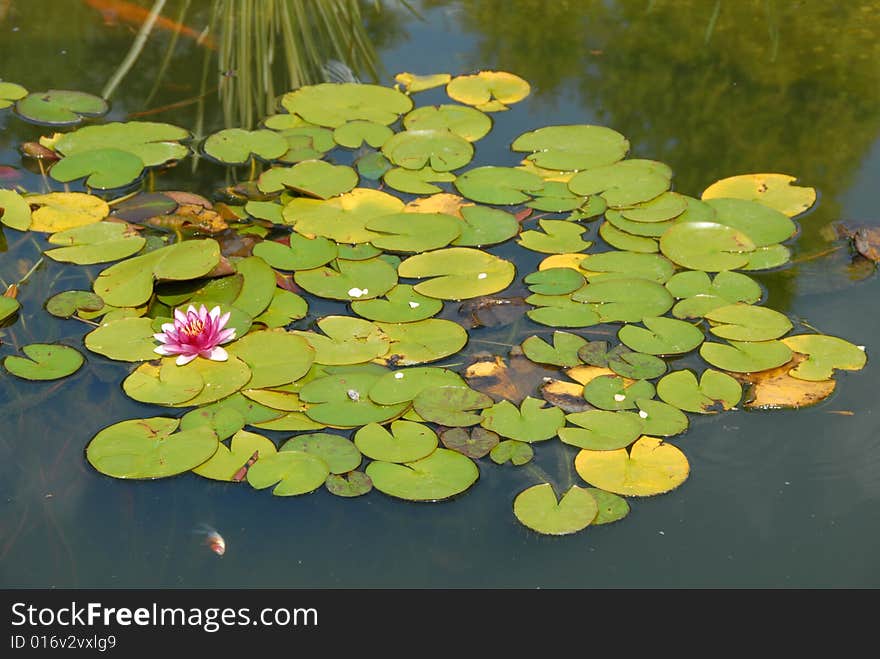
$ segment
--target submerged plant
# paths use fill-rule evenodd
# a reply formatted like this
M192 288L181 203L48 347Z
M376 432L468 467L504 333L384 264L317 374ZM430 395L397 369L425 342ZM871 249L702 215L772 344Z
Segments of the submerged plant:
M221 315L221 310L218 305L208 311L204 304L197 309L191 304L185 313L179 309L174 310L174 322L162 324L162 333L154 333L154 338L162 344L154 349L156 353L165 356L177 355L176 364L182 366L200 356L214 361L225 361L229 358L226 351L220 344L227 343L235 338L235 328L224 329L230 317L230 312Z

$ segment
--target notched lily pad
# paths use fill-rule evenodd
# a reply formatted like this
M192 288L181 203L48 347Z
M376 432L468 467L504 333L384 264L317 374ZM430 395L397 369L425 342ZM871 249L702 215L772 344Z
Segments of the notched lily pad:
M110 108L105 100L95 95L77 91L52 89L44 92L32 92L15 103L15 112L24 119L35 124L54 126L68 126L77 124L87 117L95 117L105 114Z
M4 359L3 364L7 371L23 379L44 381L62 378L72 374L80 368L84 361L82 354L73 348L58 344L45 344L35 343L26 345L21 348L27 357L9 355Z
M323 485L329 474L329 467L321 458L313 454L299 451L288 450L265 456L248 469L247 480L255 489L264 489L274 485L272 494L276 496L295 496L310 493Z
M575 458L575 467L579 475L588 483L598 488L623 496L651 496L667 492L681 485L688 477L690 469L686 456L677 448L657 438L644 435L628 449L621 449L614 451L599 451L581 450Z
M429 456L413 462L398 464L380 461L371 462L366 469L366 474L371 478L376 489L393 497L414 501L437 501L450 498L466 490L476 482L479 476L479 469L472 460L459 453L447 449L437 448Z
M566 535L582 531L595 520L598 514L598 505L596 500L588 489L573 485L558 502L552 486L547 482L529 488L519 493L514 501L513 507L515 516L522 524L539 533L547 535Z

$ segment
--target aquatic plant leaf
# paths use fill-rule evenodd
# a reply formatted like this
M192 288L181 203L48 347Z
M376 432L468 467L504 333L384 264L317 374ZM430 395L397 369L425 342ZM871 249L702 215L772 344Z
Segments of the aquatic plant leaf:
M305 410L306 406L300 399L298 394L293 391L278 389L256 389L249 388L242 389L240 393L247 398L275 410L280 410L285 412ZM290 384L290 388L298 385Z
M384 174L393 168L393 164L380 152L372 152L366 154L355 160L354 165L360 176L366 179L376 181L382 178Z
M789 262L791 258L791 251L784 245L777 244L757 248L748 254L749 258L748 262L742 269L749 271L764 270L781 266Z
M382 147L382 153L394 164L405 169L418 170L428 166L438 172L448 172L462 167L470 162L474 153L473 145L466 139L446 128L430 129L407 130L397 133L387 140Z
M332 474L342 474L352 471L360 465L362 458L361 453L352 441L340 435L329 433L309 433L295 436L285 441L280 448L280 452L289 451L299 451L315 455L324 461Z
M406 323L391 323L377 322L376 325L390 341L387 353L379 357L378 361L389 366L405 366L432 362L457 353L464 347L468 340L468 334L462 326L451 320L430 318Z
M388 323L411 323L429 318L440 312L443 307L443 301L434 298L430 298L415 292L413 286L406 284L397 284L382 297L365 300L355 300L351 302L352 311L361 316L370 320Z
M413 107L412 100L405 94L397 90L378 85L355 83L323 83L315 85L304 86L283 96L281 103L288 112L298 115L310 123L331 128L336 128L351 120L363 120L389 126Z
M834 379L818 380L806 380L791 376L791 371L807 359L806 355L795 352L791 360L779 367L755 373L734 375L745 387L742 406L747 409L795 409L812 406L828 398L835 389L836 383Z
M592 241L584 241L581 237L586 232L586 228L578 224L562 220L553 220L543 219L538 221L542 231L533 230L522 232L517 241L521 246L531 250L546 253L569 253L583 251L593 245Z
M449 428L440 433L440 440L447 449L453 450L473 459L478 459L487 456L493 448L499 444L499 437L496 433L481 427L468 428Z
M584 386L579 383L565 381L547 377L540 387L541 396L551 404L561 409L567 413L573 413L585 411L593 409L586 401L583 397L583 392Z
M275 131L264 129L259 129L251 131L239 128L226 128L208 136L202 146L204 153L214 160L224 164L233 165L242 165L248 163L253 156L266 161L271 161L279 158L287 152L288 144L284 137Z
M637 399L636 403L639 410L638 415L642 422L642 434L654 436L673 436L684 432L688 428L689 422L687 415L677 407L662 401L646 399Z
M181 420L167 417L152 417L141 419L132 419L113 424L99 431L86 447L86 459L100 473L119 479L153 479L173 476L193 469L204 463L217 451L219 443L215 432L208 425L176 432Z
M321 430L329 426L311 419L303 412L292 411L270 420L262 422L250 424L256 428L266 430L290 432L294 431L299 432L317 430Z
M64 318L69 318L79 311L89 312L100 311L104 306L103 300L92 292L86 291L71 290L59 293L51 297L46 303L46 310L51 314L57 317ZM17 303L13 298L4 298L0 302L1 303L6 300Z
M792 356L792 350L784 343L777 340L754 342L729 341L729 345L706 342L700 347L700 355L710 364L726 371L741 373L748 373L766 370L780 366L790 360Z
M452 104L426 106L418 108L408 113L403 119L404 128L409 131L420 130L448 130L470 142L475 142L489 133L492 127L492 119L484 113L472 107Z
M236 308L253 318L257 316L267 309L273 298L276 288L276 281L275 274L267 263L258 256L250 256L235 262L235 271L242 276L242 284L241 289L232 304ZM161 277L161 271L157 268L157 276ZM167 257L160 265L161 267L167 261Z
M525 299L527 303L537 307L527 312L527 316L532 320L538 323L554 327L563 327L572 328L592 326L601 322L599 313L592 306L579 301L575 301L568 295L552 295L532 294Z
M461 234L462 222L454 216L442 213L412 213L404 212L374 217L365 224L365 228L378 234L370 243L376 247L388 252L407 253L419 253L446 247Z
M475 74L455 76L446 86L446 93L452 99L486 112L491 112L507 110L509 105L520 101L529 95L531 89L529 83L517 75L500 71L481 71Z
M481 422L481 416L478 412L493 405L492 399L488 396L467 386L444 386L427 387L421 390L412 401L414 410L426 421L452 427L472 426Z
M741 341L765 341L779 338L792 329L792 324L787 316L769 308L739 303L717 308L705 314L706 318L711 321L710 331L715 335L725 339Z
M384 260L378 257L360 261L346 260L339 258L329 265L309 270L297 270L294 275L295 283L308 292L323 298L351 301L372 299L388 293L398 282L396 270Z
M496 433L503 437L530 443L547 440L556 436L557 432L565 423L565 414L561 409L554 407L544 407L546 401L526 396L519 409L508 401L502 401L483 411L481 423L483 427Z
M424 194L441 193L443 189L432 182L453 182L457 177L449 172L436 171L430 167L425 167L416 170L412 170L399 167L395 167L385 172L383 176L384 183L395 190L412 194Z
M208 460L192 470L197 475L214 480L232 482L238 482L241 471L256 454L256 461L277 452L275 445L271 440L261 435L239 429L232 437L229 448L221 442L213 456Z
M797 227L789 217L782 213L758 202L741 199L714 198L704 201L714 209L716 214L714 222L731 227L743 233L749 237L756 247L766 247L785 241L796 233Z
M415 285L415 291L429 297L451 300L458 300L479 297L492 294L504 289L512 282L515 275L515 269L512 263L491 254L474 249L454 247L412 256L404 260L398 267L399 276L409 278L430 278Z
M281 289L276 289L273 294L273 298L266 310L252 320L256 324L262 324L269 328L276 328L285 327L294 321L305 317L308 312L308 304L305 299L298 295L289 291Z
M529 336L522 344L522 349L527 358L534 362L567 367L577 365L581 362L577 351L583 346L587 344L587 340L577 334L561 331L554 331L552 339L552 346L539 336Z
M308 237L321 236L331 239L341 244L366 243L380 235L365 228L366 223L374 217L403 211L403 202L397 198L384 192L365 188L356 188L352 191L327 200L318 200L303 198L295 198L286 205L283 212L285 222L292 225L297 232Z
M598 512L596 518L590 523L594 526L616 522L628 515L630 511L630 507L627 501L621 496L596 488L590 487L586 489L593 497L596 501L598 508Z
M688 201L685 196L674 192L664 192L650 201L644 202L620 209L619 213L622 217L631 222L644 223L660 223L668 221L679 216L688 209Z
M532 152L526 159L541 168L569 171L587 169L610 165L624 158L629 149L629 142L623 135L607 127L591 125L562 125L560 126L549 126L525 133L516 138L511 145L512 150L520 152Z
M601 451L581 450L575 458L575 467L579 475L588 483L598 488L623 496L651 496L667 492L681 485L688 477L690 469L686 456L677 448L657 438L644 436L633 444L629 450Z
M165 123L132 121L123 123L117 122L87 126L66 134L59 139L55 146L56 150L63 155L68 156L97 149L111 148L127 151L139 157L146 167L152 167L183 159L189 152L188 147L178 142L191 137L187 130Z
M54 126L66 126L78 124L86 117L93 117L103 115L108 111L109 107L105 100L97 96L79 91L51 89L43 92L32 92L23 97L19 97L15 105L15 112L24 119L35 124ZM17 95L19 90L12 90ZM12 98L7 95L3 98Z
M480 203L507 205L519 204L531 200L530 195L541 191L545 185L543 179L532 173L517 168L494 166L482 166L467 171L457 176L454 185L461 195L467 198Z
M607 410L621 410L634 409L636 405L636 400L644 398L654 398L655 390L654 386L648 380L639 380L633 381L614 375L599 375L584 385L584 398L591 404L600 409Z
M836 369L845 370L860 370L866 363L867 357L864 349L838 337L819 334L808 334L788 337L781 341L795 353L806 355L807 359L801 362L789 372L791 376L799 379L811 381L819 381L829 379Z
M757 173L728 177L715 182L706 188L700 197L704 200L719 198L735 198L759 202L790 217L801 214L814 205L817 197L815 188L793 185L797 177L783 174L767 173Z
M509 352L509 356L507 360L498 355L477 356L465 369L464 376L471 387L488 395L496 402L506 400L518 404L538 389L548 375L556 372L553 368L535 363L528 359L518 347L514 346Z
M282 417L284 412L275 409L271 409L253 400L246 398L240 393L235 393L227 397L192 410L181 417L181 430L187 430L202 426L209 426L216 432L218 439L223 440L231 436L246 425L257 426L262 423Z
M586 283L584 277L576 270L568 268L551 268L546 270L541 270L531 273L524 278L524 282L528 285L530 291L535 294L550 295L566 295L579 289Z
M749 262L749 253L754 251L756 246L747 235L729 226L713 222L689 222L672 226L660 239L660 251L672 261L685 268L712 272L739 269Z
M144 165L139 156L127 151L113 148L105 148L80 152L63 158L55 163L49 171L52 178L65 183L85 177L87 187L103 190L119 188L135 182L143 173Z
M54 233L91 224L105 219L109 214L109 205L101 199L92 195L76 192L57 192L43 195L32 195L25 198L26 202L31 205L36 205L40 207L32 212L30 230L39 232Z
M465 380L457 373L451 370L437 367L415 367L402 369L382 375L369 390L369 396L374 402L384 405L392 405L410 402L426 389L444 386L467 387Z
M750 304L757 302L762 296L762 289L754 279L741 273L728 271L721 271L710 280L709 275L702 271L684 271L675 274L666 284L668 290L679 300L673 308L672 313L676 318L699 318L720 307L739 302Z
M0 223L11 228L21 231L25 231L31 226L31 209L29 203L17 192L13 190L0 189Z
M304 338L281 330L262 330L247 334L227 346L228 353L237 357L246 363L251 371L251 378L247 383L248 388L257 389L273 387L290 383L304 376L308 371L315 359L315 351Z
M102 221L52 234L47 241L51 244L64 246L45 251L44 254L56 261L85 265L119 260L133 255L140 251L146 243L146 239L131 231L129 226L123 223Z
M577 269L585 275L589 283L593 283L615 279L644 279L661 284L665 283L675 272L675 267L671 261L662 255L638 253L622 251L613 251L587 255L569 254L548 257L538 266L541 270L556 266L553 260L558 259L563 263L566 258L572 260L576 257L583 257L576 261Z
M665 376L657 383L657 395L665 402L682 410L695 413L710 414L736 407L742 398L742 389L740 383L728 374L707 368L702 374L698 383L693 370L679 370Z
M145 224L153 218L169 214L176 210L179 205L176 200L163 193L147 193L143 192L113 206L112 217L136 224Z
M659 252L659 245L657 240L651 237L645 237L631 234L619 229L612 224L606 221L601 224L599 228L599 236L607 243L611 246L619 250L650 254Z
M395 81L404 87L405 91L409 93L413 93L445 85L451 80L452 76L447 73L419 75L407 72L402 72L395 75Z
M372 480L364 472L358 471L353 471L346 474L330 474L325 481L325 487L332 495L348 498L365 495L373 489Z
M397 420L390 423L390 431L377 423L370 423L359 429L354 436L355 446L369 459L392 463L405 463L417 461L430 455L438 447L438 439L436 433L426 425L404 420Z
M662 317L646 317L641 320L647 329L631 325L625 325L618 332L618 337L622 343L633 350L652 355L669 355L686 353L698 347L704 340L704 335L702 330L687 322L675 319Z
M588 197L574 195L564 181L553 181L545 179L544 187L533 199L525 204L530 208L555 213L576 210L588 202Z
M360 120L353 120L336 127L333 132L333 140L341 146L355 150L365 144L379 150L383 145L394 133L388 126L370 121Z
M461 208L460 213L463 223L460 236L453 241L453 245L459 247L483 247L501 243L516 235L520 229L520 225L512 214L502 210L483 206L469 205Z
M587 303L591 305L599 315L601 322L637 322L666 313L675 303L670 293L660 284L644 279L604 279L594 283L589 283L571 295L572 301Z
M247 470L247 482L256 489L263 489L273 486L272 494L276 496L295 496L310 493L323 485L330 472L327 465L321 458L314 454L291 450L282 451L262 457Z
M519 493L514 500L513 507L515 516L525 526L543 535L567 535L581 531L594 521L598 513L598 503L588 489L573 485L558 502L552 485L544 483L529 488Z
M201 375L196 369L178 367L171 356L160 361L143 363L125 378L122 385L125 392L129 397L143 403L170 406L186 402L196 396L206 387Z
M290 167L274 167L262 173L258 180L258 187L262 192L271 193L289 189L303 195L320 199L327 199L350 191L358 184L358 175L351 167L343 165L334 165L322 160L303 160Z
M531 461L534 456L534 450L530 444L515 440L509 439L502 441L491 450L489 456L492 461L500 465L509 462L515 466L521 466Z
M605 221L600 227L600 231L609 231L612 227L620 232L612 232L612 238L622 234L627 237L660 238L670 227L682 222L677 218L670 220L655 222L643 222L627 219L623 214L627 209L610 209L605 212ZM656 199L661 199L666 195L671 193L665 193Z
M564 426L558 432L559 437L564 443L584 449L597 450L615 450L623 448L633 443L643 433L643 425L639 416L631 412L599 410L590 410L566 415L564 419L578 427Z
M308 404L305 414L311 419L332 427L343 428L359 427L373 422L382 423L398 417L407 409L408 403L393 405L379 405L370 399L368 393L380 376L362 369L317 378L304 385L300 392L300 398Z
M388 351L391 339L374 323L362 319L345 316L326 316L317 321L317 325L324 335L309 331L295 331L290 333L305 340L314 350L314 361L319 364L334 365L345 365L363 363L385 355Z
M437 448L428 456L419 460L402 464L379 461L370 462L365 471L372 481L376 489L390 496L411 501L438 501L457 495L471 487L479 477L479 470L473 461L457 452L446 449Z
M82 354L72 347L56 344L35 343L20 347L27 357L12 355L5 357L3 364L7 371L23 379L44 381L62 378L72 374L80 368L84 361Z
M606 165L591 168L579 172L568 181L569 188L574 194L582 196L600 194L611 208L627 207L654 199L669 189L672 171L665 165L656 161L640 159L629 159Z
M327 264L336 258L338 254L337 244L328 238L320 237L311 238L295 233L290 233L288 246L274 241L263 241L254 246L253 255L261 258L273 268L287 271L311 270Z
M113 360L135 362L159 358L154 350L158 344L153 335L158 330L154 326L151 318L124 318L105 323L84 336L84 346L91 351L105 356Z
M28 92L26 88L16 83L0 81L0 110L11 106L14 102L27 96Z

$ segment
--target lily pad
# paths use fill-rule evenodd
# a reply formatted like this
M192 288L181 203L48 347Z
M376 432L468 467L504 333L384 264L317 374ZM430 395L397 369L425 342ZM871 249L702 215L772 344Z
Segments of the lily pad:
M23 98L19 97L15 105L15 112L24 119L36 124L52 126L68 126L78 124L86 117L94 117L102 115L108 111L109 107L105 100L95 95L77 91L52 89L44 92L32 92ZM7 95L3 98L12 98Z
M791 217L801 214L814 205L817 196L814 188L792 185L797 179L791 175L768 173L758 173L728 177L715 182L705 189L701 196L703 200L718 198L734 198L755 201Z
M413 286L406 284L398 284L382 297L366 300L355 300L351 302L351 308L356 314L370 320L391 323L407 323L419 321L432 317L441 311L443 307L443 301L434 298L430 298L415 292Z
M390 424L390 431L377 423L371 423L364 426L355 433L354 440L355 446L369 459L392 463L404 463L417 461L430 455L437 448L438 440L436 433L424 424L397 419Z
M360 465L362 458L361 453L351 441L344 436L328 433L309 433L295 436L289 439L280 447L280 451L299 451L315 455L325 462L331 474L342 474L352 471Z
M677 264L688 269L716 272L741 268L749 262L749 255L756 247L753 241L745 234L732 227L714 222L690 222L673 226L660 238L660 249L665 256Z
M734 228L748 236L756 247L764 247L785 241L796 233L797 227L787 215L766 206L758 202L741 199L713 198L705 202L714 209L716 214L714 222Z
M341 146L355 150L365 144L378 149L395 133L388 126L370 121L362 120L353 120L336 127L333 132L333 140Z
M329 469L326 463L318 456L308 453L290 450L277 452L261 458L248 469L247 480L254 489L264 489L274 485L272 494L276 496L295 496L309 493L323 485L329 474Z
M601 375L588 382L584 388L584 398L595 407L605 410L619 410L634 409L636 405L636 400L644 398L654 398L655 388L648 380L629 381L618 376L610 375Z
M408 113L403 120L404 128L409 131L418 130L440 130L447 129L470 142L475 142L489 133L492 127L492 120L484 113L472 107L460 105L447 104L435 106L426 106L418 108Z
M274 387L290 383L302 377L307 373L315 358L315 351L304 338L284 331L274 330L262 330L247 334L228 346L228 353L239 358L247 364L251 371L251 378L247 383L247 387L255 389Z
M440 440L446 448L456 451L472 459L478 459L487 456L493 448L499 444L499 437L496 433L481 427L475 427L470 429L462 428L450 428L440 433Z
M544 407L545 401L526 396L519 409L508 401L502 401L483 411L481 423L483 427L496 433L503 437L530 443L547 440L556 436L558 431L565 423L565 413L557 407Z
M39 232L54 233L83 226L101 221L109 215L109 205L100 198L88 194L75 192L64 193L58 192L41 195L34 195L24 198L28 204L40 206L31 215L30 230Z
M700 347L700 355L710 364L726 371L742 373L748 373L766 370L780 366L790 360L792 356L792 351L785 343L776 340L757 342L749 342L729 341L729 345L706 342Z
M589 303L599 315L602 322L638 322L648 318L662 315L673 306L674 300L667 290L660 284L644 279L610 279L588 284L571 295L571 299L577 302Z
M682 410L697 413L708 414L731 409L738 405L742 396L742 389L740 383L728 374L710 369L703 372L698 383L694 373L689 370L676 371L662 378L657 384L657 394L665 402Z
M568 295L551 295L533 294L524 299L527 303L537 307L527 312L527 316L532 320L538 323L554 327L566 327L571 328L592 326L601 322L600 316L593 306L579 301L575 301Z
M698 347L704 340L704 335L702 330L687 322L671 318L657 317L648 317L641 320L647 329L625 324L618 332L618 337L621 342L633 350L652 355L670 355L686 353Z
M275 289L272 300L266 310L252 320L256 324L262 324L270 328L285 327L295 320L305 317L308 311L308 304L305 299L298 295L289 291L281 289Z
M516 235L520 231L520 226L515 217L511 214L503 210L484 206L471 205L461 208L460 212L463 223L460 236L452 242L453 246L466 247L483 247L501 243Z
M597 488L586 488L596 501L598 508L598 512L596 517L592 523L593 526L611 523L618 521L628 515L630 511L630 507L627 501L623 497Z
M573 485L558 502L552 486L547 482L529 488L519 493L515 499L513 506L515 515L522 524L539 533L546 535L568 535L582 530L588 526L596 519L598 512L598 503L588 489Z
M641 436L643 429L643 425L639 416L630 412L598 410L589 410L566 415L565 420L578 427L565 426L559 430L559 437L564 443L584 449L597 450L616 450L628 446Z
M380 328L371 322L362 319L346 316L325 316L316 322L323 335L313 332L297 331L291 332L294 336L303 338L314 351L314 359L318 364L335 365L344 365L364 363L387 354L390 342L390 338L384 334Z
M662 401L646 399L637 399L636 403L639 410L638 415L642 422L642 434L654 436L673 436L684 432L688 428L689 422L687 415L677 407Z
M542 270L548 267L553 267L551 259L558 258L562 259L580 257L577 263L577 268L587 277L589 284L614 279L643 279L663 284L673 275L675 268L670 260L661 255L629 252L623 251L612 251L602 253L583 255L573 254L556 257L549 257L539 266Z
M0 110L11 106L14 102L27 96L28 92L26 88L16 83L0 81Z
M351 120L363 120L385 125L393 124L402 114L407 113L413 106L412 100L406 95L394 89L377 85L354 83L325 83L316 85L305 86L284 95L282 99L282 105L289 113L298 115L307 121L318 126L336 128Z
M34 343L21 347L27 358L9 354L4 360L3 364L7 371L21 378L31 380L53 380L65 377L77 371L82 365L84 361L83 355L73 348L57 344L50 344Z
M69 318L81 310L88 312L100 311L104 306L104 302L100 297L89 291L83 291L72 290L59 293L51 297L46 304L46 310L51 314L57 317L64 318ZM18 303L12 298L3 298L14 302Z
M442 188L433 183L438 182L453 182L457 176L449 172L437 171L427 166L420 169L412 170L399 167L392 168L385 172L382 178L387 186L401 192L416 194L429 194L442 192Z
M283 212L285 222L292 224L297 232L308 237L321 236L331 239L339 243L365 243L381 236L365 228L366 223L375 217L403 211L403 202L393 196L381 191L364 188L356 188L352 191L327 200L317 200L305 198L295 198L286 205Z
M577 365L582 362L578 356L578 350L587 344L587 340L578 335L567 332L555 331L552 338L552 346L539 336L530 336L522 344L522 349L525 355L533 362L568 367Z
M331 164L322 160L303 160L291 167L275 167L264 172L258 179L258 187L262 192L271 193L289 189L303 195L320 199L327 199L350 191L358 184L358 175L351 167Z
M491 460L497 464L504 464L508 462L515 466L521 466L531 461L534 456L534 451L531 444L510 439L502 441L491 450L489 455Z
M592 241L585 241L580 237L587 231L583 226L563 220L545 220L538 220L542 231L533 230L522 232L517 242L525 248L535 251L555 254L577 252L585 250L592 245Z
M669 189L671 176L671 170L665 165L656 161L639 159L630 159L581 171L571 178L568 183L570 190L577 195L585 196L599 194L604 198L610 208L628 207L654 199Z
M466 171L457 177L454 184L459 193L467 198L480 203L507 205L519 204L531 200L530 194L540 192L544 186L544 181L539 176L517 168L493 166L483 166Z
M438 172L448 172L462 167L470 162L473 157L474 151L472 144L466 139L446 128L430 129L407 130L397 133L386 141L382 147L382 153L394 164L405 169L418 170L428 166Z
M197 371L204 382L204 387L198 395L186 401L173 405L184 407L205 405L225 398L237 392L245 386L251 377L251 372L246 363L230 354L227 361L218 361L208 360L200 357L186 365L177 368Z
M676 274L666 283L667 289L677 298L681 300L673 307L672 314L678 318L696 318L703 317L712 310L738 302L749 304L757 302L762 296L762 290L759 284L749 276L737 272L725 271L720 272L712 279L703 271L684 271Z
M544 187L531 201L525 204L530 208L555 213L559 213L579 209L588 202L588 197L574 195L563 181L545 180Z
M545 270L539 270L528 275L523 279L532 293L547 295L566 295L579 289L586 283L584 277L576 270L568 268L552 268Z
M300 398L308 404L306 414L310 419L332 427L345 428L362 426L373 422L380 423L399 417L408 406L408 402L395 405L379 405L370 399L368 393L378 379L376 374L362 370L354 370L317 378L304 385L300 392Z
M665 192L651 200L622 209L619 212L622 217L632 222L645 223L660 223L668 221L679 216L687 210L689 205L686 197L674 192Z
M422 75L405 72L395 74L395 81L402 85L408 93L413 93L445 85L451 80L451 75L447 73Z
M467 331L459 324L453 321L442 319L427 319L408 323L375 323L390 341L387 353L380 356L380 362L393 366L405 366L432 362L455 354L464 347L468 339Z
M378 234L370 243L385 251L404 253L419 253L446 247L461 234L462 222L456 217L441 213L413 213L403 212L373 218L365 224L365 228Z
M733 304L718 308L706 313L705 317L712 322L710 330L713 334L722 338L740 341L765 341L779 338L792 329L792 324L788 317L772 309L744 304Z
M325 481L325 486L333 495L348 498L360 496L367 494L373 487L372 480L363 472L357 471L353 471L346 474L330 474Z
M657 438L644 436L633 444L629 450L603 451L582 450L575 458L575 467L579 475L588 483L598 488L624 496L650 496L665 493L681 485L688 477L690 468L686 457L678 448Z
M516 138L510 147L515 151L532 153L526 158L539 167L566 171L588 169L610 165L624 158L629 149L629 142L623 135L607 127L591 125L564 125L560 126L549 126L525 133Z
M493 406L493 401L489 396L465 386L433 386L424 389L412 400L413 408L425 421L437 423L441 425L457 427L477 425L481 420L481 415L476 412Z
M431 278L414 286L415 291L427 296L440 299L457 300L479 297L492 294L504 289L513 281L515 269L512 263L491 254L470 248L448 248L409 257L398 266L398 276L410 278Z
M155 359L158 357L154 350L158 344L153 335L159 330L154 327L152 319L148 318L124 318L106 323L88 333L84 338L84 345L91 351L105 356L113 360L133 362Z
M111 477L123 479L154 479L172 476L191 470L206 462L217 451L219 443L216 434L210 427L204 426L177 432L181 420L167 417L150 417L152 418L126 420L109 426L100 431L86 446L86 458L96 470Z
M87 126L66 134L59 139L55 146L56 150L66 156L72 156L79 153L108 148L117 149L129 152L139 157L145 166L151 167L183 159L189 152L188 147L178 142L190 137L189 131L166 123L132 121L123 123L117 122Z
M607 243L611 246L619 250L650 254L659 252L659 245L657 240L651 237L645 237L631 234L619 229L612 224L606 221L601 224L599 228L599 236Z
M391 496L412 501L438 501L457 495L471 487L479 477L479 470L473 461L457 452L446 449L438 448L428 456L413 462L401 464L379 461L371 462L366 469L366 473L372 480L376 489Z
M379 378L369 391L370 398L377 403L385 405L391 405L410 402L426 389L444 386L467 387L465 380L458 374L451 370L435 367L413 367L386 373Z
M131 230L127 224L103 221L55 233L49 237L49 244L64 246L45 251L45 255L56 261L85 265L119 260L134 255L142 249L147 240Z
M372 258L361 261L338 259L329 265L309 270L300 270L295 273L294 280L298 285L310 293L325 298L350 301L371 299L386 294L397 285L397 271L382 258Z
M520 101L530 94L530 87L529 83L515 74L499 71L481 71L476 74L455 76L446 86L446 92L452 99L468 105L474 106L479 110L486 112L502 111L507 110L509 105Z
M237 481L242 469L256 454L257 460L276 453L276 448L273 442L264 436L255 433L239 430L232 437L229 447L220 442L216 452L211 458L194 469L193 472L200 476L214 480L232 482Z
M138 180L143 173L144 165L140 157L130 152L113 148L106 148L80 152L63 158L52 166L49 173L53 179L65 183L85 177L87 187L103 190L118 188L128 185Z
M254 246L253 255L261 258L274 268L289 271L310 270L321 267L337 258L338 250L336 243L328 238L320 237L310 238L293 232L289 237L289 246L273 241L263 241Z
M13 190L0 189L0 221L4 225L20 231L25 231L31 226L31 209L28 202L17 192Z
M143 363L123 380L123 389L129 397L143 403L170 406L183 403L197 396L204 388L205 384L200 373L196 369L178 367L173 358L165 358L160 361Z
M802 380L815 381L825 380L831 377L835 369L848 370L859 370L864 367L867 357L864 349L838 337L816 334L790 336L781 341L789 348L796 353L807 355L807 359L803 361L789 372L791 376Z

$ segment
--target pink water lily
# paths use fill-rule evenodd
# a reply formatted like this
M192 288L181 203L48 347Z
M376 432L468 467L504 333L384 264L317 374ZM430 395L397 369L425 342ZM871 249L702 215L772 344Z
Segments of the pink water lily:
M228 359L228 352L219 345L235 338L235 328L223 329L231 316L229 312L222 315L220 307L215 305L209 312L203 304L198 310L191 304L185 313L178 308L174 313L174 322L161 325L162 333L154 334L154 338L163 344L155 348L155 352L166 356L177 355L176 365L185 365L199 356L216 361L224 361Z

